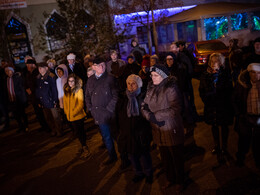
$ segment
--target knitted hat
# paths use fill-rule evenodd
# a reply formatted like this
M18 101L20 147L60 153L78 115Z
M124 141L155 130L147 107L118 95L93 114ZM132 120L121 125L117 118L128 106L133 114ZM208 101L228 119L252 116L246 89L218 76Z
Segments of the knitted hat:
M76 56L75 54L71 53L68 55L67 56L67 60L75 60Z
M13 72L14 72L14 68L10 66L6 66L8 67L5 67L5 69L8 69L12 71Z
M248 71L255 71L260 72L260 63L252 63L248 65L247 70Z
M131 81L129 80L134 81L137 83L139 89L140 88L141 88L143 84L142 80L138 75L132 74L129 76L128 77L126 80L126 82Z
M159 74L163 79L167 78L170 74L170 73L167 68L167 67L163 65L159 65L157 64L155 65L150 68L150 72L155 72Z
M143 56L143 61L142 59L141 67L145 66L146 67L150 67L150 56L151 55L147 54Z

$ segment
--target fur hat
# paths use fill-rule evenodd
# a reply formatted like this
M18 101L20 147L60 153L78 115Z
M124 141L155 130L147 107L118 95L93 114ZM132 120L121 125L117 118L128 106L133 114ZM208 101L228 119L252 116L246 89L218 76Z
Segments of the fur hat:
M247 70L248 71L255 71L260 72L260 63L252 63L248 65Z
M128 76L126 80L126 82L130 81L131 80L136 82L138 86L138 88L141 88L143 84L142 80L138 75L132 74Z
M163 79L167 78L170 74L170 73L166 66L162 65L159 65L157 64L155 65L150 68L150 72L155 72L159 74Z
M75 54L71 53L68 55L67 56L67 60L75 60L76 56Z

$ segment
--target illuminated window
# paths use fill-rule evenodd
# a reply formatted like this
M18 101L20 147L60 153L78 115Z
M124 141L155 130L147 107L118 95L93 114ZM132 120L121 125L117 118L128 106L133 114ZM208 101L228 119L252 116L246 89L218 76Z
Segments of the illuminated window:
M68 26L66 20L61 16L55 12L51 15L51 16L46 24L46 28L49 44L51 52L52 51L53 51L63 48L66 42L65 39L66 39L67 27Z
M231 15L231 19L232 29L233 31L238 30L244 29L248 27L248 20L247 13L241 13L237 14Z
M260 12L253 12L252 17L252 30L255 31L259 31L260 29Z
M174 37L173 24L169 24L167 25L163 25L157 26L158 42L159 44L164 43L170 43L174 41Z
M206 40L212 40L217 39L221 37L227 33L228 31L228 21L227 17L223 16L221 17L217 17L204 19L204 24L206 32Z

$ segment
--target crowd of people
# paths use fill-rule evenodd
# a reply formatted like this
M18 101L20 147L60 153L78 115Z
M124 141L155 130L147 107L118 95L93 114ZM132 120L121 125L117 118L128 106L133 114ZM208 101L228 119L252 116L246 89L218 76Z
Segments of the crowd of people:
M43 131L50 132L52 136L63 136L65 124L69 124L74 136L78 138L80 145L78 152L82 158L89 158L91 152L86 142L86 129L84 129L84 121L86 117L92 117L99 128L103 143L108 153L108 159L102 163L106 166L117 161L118 157L114 142L116 140L121 161L121 170L132 164L135 174L133 181L138 182L145 178L147 183L153 183L152 159L149 151L152 145L159 149L161 161L166 174L167 182L161 187L165 189L171 185L176 183L176 191L182 191L184 182L184 145L185 137L192 136L197 122L201 119L196 110L192 83L193 69L196 64L196 60L192 54L185 46L185 41L172 42L171 50L165 57L164 61L160 61L158 56L145 54L145 50L140 46L135 38L132 42L133 49L126 62L118 58L118 53L114 50L110 53L111 60L107 61L102 55L98 56L85 55L84 65L79 63L75 54L70 52L67 56L67 64L57 64L55 59L50 59L46 62L37 63L33 57L27 56L26 61L26 72L18 72L13 65L2 59L1 73L1 90L1 115L4 119L5 129L8 130L10 121L10 112L18 123L18 133L30 131L25 108L30 102ZM219 163L223 162L222 156L228 154L228 141L229 127L232 123L239 136L237 156L237 165L242 166L251 144L256 167L260 168L260 153L258 148L260 137L260 37L254 40L254 50L251 54L243 55L243 51L237 46L237 40L233 39L230 42L230 54L228 60L220 53L214 53L210 55L206 70L201 75L200 80L199 93L204 105L204 121L211 126L214 143L212 154L218 154Z

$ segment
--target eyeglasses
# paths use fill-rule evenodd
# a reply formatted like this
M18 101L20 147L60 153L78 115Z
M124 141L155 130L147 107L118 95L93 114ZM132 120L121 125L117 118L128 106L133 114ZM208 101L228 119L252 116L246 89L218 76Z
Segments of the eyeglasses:
M71 83L75 82L75 80L68 80L69 83Z

